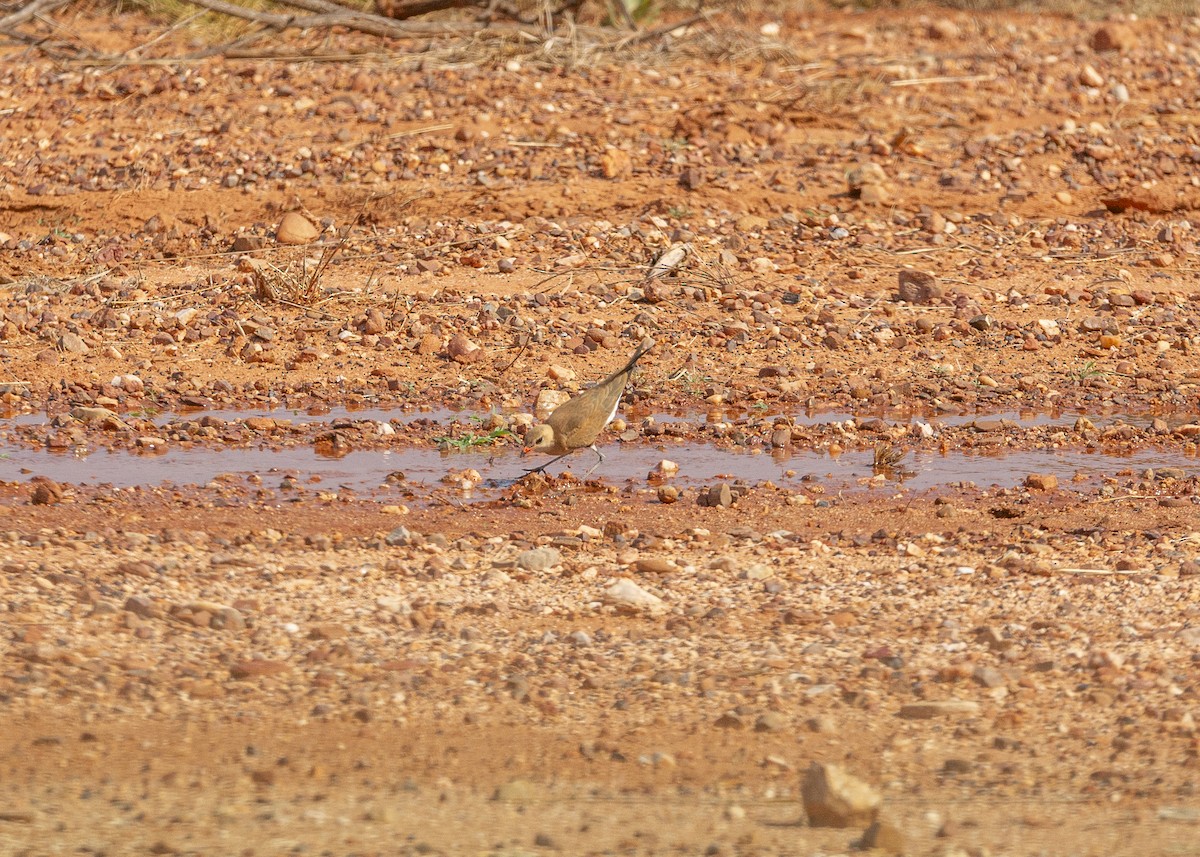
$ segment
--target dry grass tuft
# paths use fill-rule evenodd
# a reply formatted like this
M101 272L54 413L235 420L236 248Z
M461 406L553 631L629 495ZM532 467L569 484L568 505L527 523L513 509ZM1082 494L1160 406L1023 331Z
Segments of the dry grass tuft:
M281 268L265 260L251 260L251 279L257 299L266 302L278 302L307 307L315 305L323 296L321 281L324 272L339 249L339 244L326 245L317 261L303 257L298 263L292 262Z

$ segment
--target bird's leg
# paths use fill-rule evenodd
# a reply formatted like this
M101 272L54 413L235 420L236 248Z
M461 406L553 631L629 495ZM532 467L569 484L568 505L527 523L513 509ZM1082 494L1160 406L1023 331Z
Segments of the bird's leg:
M570 451L552 459L537 467L523 470L526 474L537 473L541 473L545 471L545 469L554 463L570 454Z
M588 448L595 452L598 458L597 462L583 475L585 479L603 462L604 458L603 454L599 451L594 444Z

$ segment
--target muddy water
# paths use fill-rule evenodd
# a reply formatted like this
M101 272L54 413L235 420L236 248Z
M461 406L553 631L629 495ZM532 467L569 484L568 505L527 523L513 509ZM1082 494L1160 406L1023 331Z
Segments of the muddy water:
M385 483L387 475L400 471L408 483L438 483L450 472L474 468L485 480L481 488L503 488L540 460L524 459L512 448L441 452L435 450L355 451L340 457L323 456L307 446L274 451L253 449L173 449L160 454L135 455L125 452L97 451L83 457L14 446L0 450L0 481L23 482L36 474L71 484L128 486L204 485L220 475L233 475L276 488L289 476L303 487L329 489L345 488L384 495L400 490ZM811 450L770 453L727 450L701 444L657 447L611 444L604 448L605 460L592 475L610 484L644 483L649 472L665 457L680 465L674 483L686 486L721 479L754 482L769 480L786 487L816 481L830 488L860 488L873 474L871 452L846 452L837 457ZM1018 485L1029 473L1054 473L1065 486L1076 476L1091 477L1132 469L1181 467L1188 473L1200 470L1200 460L1169 451L1144 450L1125 457L1077 451L1024 450L995 455L911 451L898 466L905 474L889 478L883 485L919 491L970 481L981 487ZM567 464L579 476L596 460L590 451L584 450L550 468L556 474Z
M281 449L170 449L164 453L136 455L124 451L52 452L0 441L0 481L23 482L37 475L72 484L116 487L207 484L219 476L233 476L272 488L289 478L301 486L327 490L345 488L384 495L401 491L386 480L390 473L402 472L408 485L438 483L452 471L477 470L483 480L482 489L506 487L540 461L520 458L513 446L442 452L431 449L354 451L343 455L323 455L306 446ZM610 484L644 483L651 470L665 457L680 465L674 483L684 486L718 480L772 481L787 487L815 481L834 489L860 488L874 476L871 451L846 452L835 458L822 451L798 449L776 451L724 449L701 443L670 442L657 446L612 442L604 446L605 462L592 474ZM1177 451L1145 450L1126 456L1081 451L1005 450L997 455L911 451L879 487L923 491L960 483L1006 487L1017 485L1030 473L1055 474L1064 485L1075 479L1149 468L1180 467L1189 473L1200 469L1200 462ZM154 416L155 425L198 419L207 414L229 421L265 416L298 424L325 423L344 418L402 424L424 419L440 425L471 425L489 415L439 409L420 412L374 409L323 408L308 412L283 408L271 410L202 411ZM1024 427L1074 424L1078 413L1010 413L991 414L990 419L1006 419ZM929 422L946 427L972 422L974 415L929 417L913 414L879 415L893 423ZM626 417L635 425L648 416L661 423L739 418L731 414L633 414ZM819 425L856 419L850 413L826 412L789 415L795 424ZM556 474L567 467L580 476L596 461L586 449L551 469ZM1113 414L1089 417L1099 427L1119 421L1144 426L1154 417L1145 415ZM40 425L48 420L45 414L25 414L2 421L10 426ZM1189 415L1165 415L1169 423L1188 422ZM767 413L748 417L755 422L771 418Z

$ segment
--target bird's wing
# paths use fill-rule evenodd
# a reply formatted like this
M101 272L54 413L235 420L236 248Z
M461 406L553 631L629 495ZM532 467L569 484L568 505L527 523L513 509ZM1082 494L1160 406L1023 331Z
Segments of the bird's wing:
M593 420L597 409L605 407L604 396L605 390L598 385L585 391L557 408L549 416L546 421L567 446L574 448L591 445L608 421L598 424ZM614 414L616 408L612 406Z

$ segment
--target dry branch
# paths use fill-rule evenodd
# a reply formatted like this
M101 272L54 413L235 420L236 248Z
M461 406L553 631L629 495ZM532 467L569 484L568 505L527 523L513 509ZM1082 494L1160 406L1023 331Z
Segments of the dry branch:
M0 19L0 31L6 31L30 19L51 11L72 2L72 0L33 0L16 11Z
M421 15L452 8L483 7L477 0L407 0L407 2L396 2L396 0L376 0L376 7L382 15L389 18L402 20Z
M317 14L306 16L287 15L251 9L223 0L186 0L190 3L223 14L236 17L279 30L290 29L318 29L340 26L372 35L402 38L438 34L465 34L478 29L478 25L466 23L398 22L382 16L352 10L319 0L297 0L288 4L310 9L309 5L337 11L321 11Z

